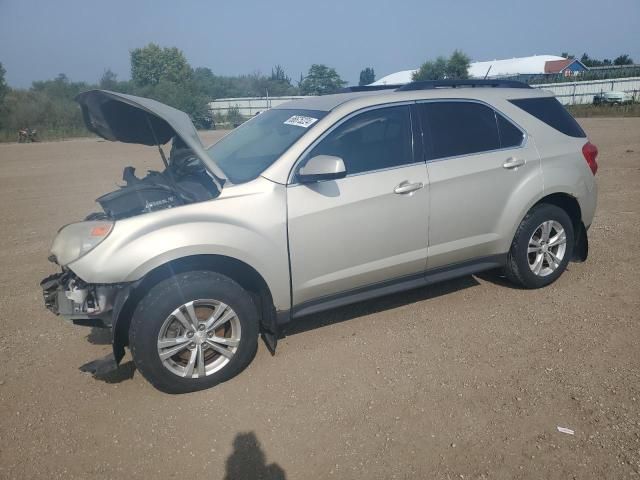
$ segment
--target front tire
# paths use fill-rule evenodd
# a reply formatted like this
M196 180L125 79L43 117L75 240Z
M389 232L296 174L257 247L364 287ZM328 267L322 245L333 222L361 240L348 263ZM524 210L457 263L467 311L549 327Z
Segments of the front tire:
M531 209L522 221L515 235L508 255L505 273L509 280L527 289L541 288L554 282L564 271L573 255L574 241L574 230L572 221L564 210L554 205L548 204L539 204Z
M139 302L134 312L129 333L129 344L136 367L147 380L158 389L167 393L185 393L209 388L236 376L251 362L257 349L259 324L258 311L250 294L230 278L215 272L207 271L195 271L177 274L153 286Z

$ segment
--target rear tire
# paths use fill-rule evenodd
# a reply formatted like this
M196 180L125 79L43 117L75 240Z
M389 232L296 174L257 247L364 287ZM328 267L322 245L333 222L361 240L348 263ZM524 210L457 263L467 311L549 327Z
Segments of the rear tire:
M505 269L505 274L508 279L525 288L531 289L544 287L554 282L564 271L573 255L574 243L574 229L570 216L562 209L552 204L539 204L530 210L520 224L515 235L509 252Z
M216 272L206 271L196 271L177 274L153 286L139 302L133 314L129 335L129 345L137 369L156 388L167 393L185 393L210 388L239 374L251 361L256 354L259 328L258 312L250 294L233 280Z

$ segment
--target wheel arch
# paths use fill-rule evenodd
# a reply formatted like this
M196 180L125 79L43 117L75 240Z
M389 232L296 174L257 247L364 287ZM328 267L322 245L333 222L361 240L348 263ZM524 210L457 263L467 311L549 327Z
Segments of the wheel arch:
M277 317L271 291L263 276L254 268L245 262L229 256L209 254L187 256L171 260L154 268L127 289L122 291L116 300L114 307L114 316L112 321L113 351L117 363L124 357L124 347L128 345L129 328L134 311L141 298L155 285L161 281L178 273L197 270L208 270L217 272L232 279L251 294L258 307L261 320L260 325L261 332L277 336Z
M588 239L585 226L582 220L582 210L577 198L565 192L556 192L547 195L538 200L531 208L541 204L550 204L562 209L569 215L573 225L575 242L573 252L573 256L571 260L581 262L586 260L588 255Z

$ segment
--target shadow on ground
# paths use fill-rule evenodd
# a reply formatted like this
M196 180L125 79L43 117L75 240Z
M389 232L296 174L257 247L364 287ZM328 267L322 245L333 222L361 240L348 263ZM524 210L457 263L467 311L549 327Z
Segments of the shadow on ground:
M422 288L411 290L357 303L297 319L287 329L286 335L294 335L318 328L350 320L361 316L365 316L442 296L464 289L473 287L480 284L474 276L467 276L453 280L435 284ZM486 280L497 284L496 275L487 274Z
M256 479L265 480L286 480L285 472L278 464L274 463L266 464L266 455L262 450L259 442L256 436L252 431L247 433L241 433L236 436L233 443L233 451L226 461L226 469L224 480Z
M86 338L89 343L96 345L111 345L112 341L112 334L111 329L107 328L102 328L92 327L89 333Z

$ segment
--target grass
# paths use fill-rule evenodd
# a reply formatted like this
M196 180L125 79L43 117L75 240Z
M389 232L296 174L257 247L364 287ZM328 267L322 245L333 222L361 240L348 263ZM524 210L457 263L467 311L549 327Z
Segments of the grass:
M633 103L635 104L619 105L570 105L566 107L572 115L577 118L600 117L640 117L640 103Z

